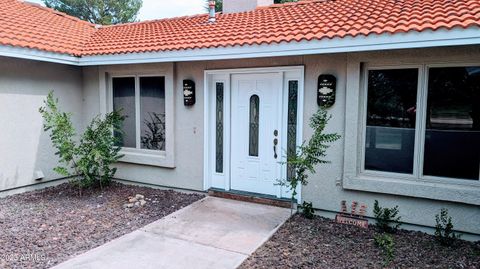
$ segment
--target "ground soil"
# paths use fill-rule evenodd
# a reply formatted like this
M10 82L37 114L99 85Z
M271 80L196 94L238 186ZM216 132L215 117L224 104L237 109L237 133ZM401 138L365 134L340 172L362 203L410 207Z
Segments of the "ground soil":
M66 184L38 191L29 192L0 199L0 268L48 268L84 252L144 226L165 216L202 198L202 195L181 193L177 192L114 183L102 190L84 191L82 196L78 196L78 190ZM147 203L143 207L125 208L128 197L143 194Z
M312 220L296 215L276 232L273 237L260 248L239 267L243 269L260 268L404 268L480 268L480 242L476 243L458 240L450 247L445 247L438 244L433 236L424 233L400 230L394 235L395 241L395 257L392 263L385 266L383 252L374 244L374 238L378 233L372 225L368 230L347 225L336 224L333 220L317 217Z

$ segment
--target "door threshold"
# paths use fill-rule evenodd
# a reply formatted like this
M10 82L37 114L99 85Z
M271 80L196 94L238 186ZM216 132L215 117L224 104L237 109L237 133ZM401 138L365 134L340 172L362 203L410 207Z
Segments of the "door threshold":
M220 189L212 188L208 190L208 195L211 196L221 198L234 200L254 203L267 205L285 208L291 208L291 203L290 199L280 198L274 196L262 194L240 191L232 190L228 191Z

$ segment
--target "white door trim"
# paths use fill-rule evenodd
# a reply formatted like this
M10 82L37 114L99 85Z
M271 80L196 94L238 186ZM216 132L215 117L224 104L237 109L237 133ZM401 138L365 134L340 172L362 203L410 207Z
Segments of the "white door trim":
M297 127L297 146L303 142L303 124L304 102L304 66L283 66L279 67L249 68L236 69L204 70L204 174L204 191L213 187L230 190L230 120L231 122L230 113L231 109L230 104L231 97L230 92L230 88L231 84L230 79L233 74L245 74L278 73L282 73L282 92L284 111L282 115L282 121L287 123L286 103L285 98L288 98L288 81L294 80L298 80ZM215 173L215 165L214 161L215 153L214 147L215 139L214 127L215 121L215 95L214 86L216 82L224 82L224 170L222 174ZM288 197L288 191L279 189L277 197ZM282 129L281 134L285 137L282 150L286 147L286 123ZM301 202L301 186L299 187L297 200Z

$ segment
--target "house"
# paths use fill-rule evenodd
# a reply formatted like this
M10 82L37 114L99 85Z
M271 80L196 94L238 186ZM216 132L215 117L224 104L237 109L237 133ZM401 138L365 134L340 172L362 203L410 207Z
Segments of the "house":
M54 90L65 110L73 113L75 126L81 130L95 115L122 108L126 115L123 142L125 156L118 165L117 179L180 189L203 191L213 188L228 191L234 190L280 198L289 196L287 189L275 184L276 180L286 176L286 168L279 163L286 148L298 146L312 134L307 121L322 103L332 116L327 130L343 136L327 151L331 164L319 166L318 173L310 177L309 185L301 188L299 200L312 202L321 214L330 215L340 210L341 201L365 203L371 208L375 199L385 206L399 205L403 221L417 229L435 226L435 215L445 206L453 217L456 229L478 238L480 229L480 2L476 0L317 0L273 5L273 1L247 0L224 0L225 12L110 26L94 25L35 4L14 0L0 0L0 190L4 193L57 183L60 176L51 171L57 162L47 134L42 131L42 120L38 110L48 92ZM153 132L146 123L159 127Z

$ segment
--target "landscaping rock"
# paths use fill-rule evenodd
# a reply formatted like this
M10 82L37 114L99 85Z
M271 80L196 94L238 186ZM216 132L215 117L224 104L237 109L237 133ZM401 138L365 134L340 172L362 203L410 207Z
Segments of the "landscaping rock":
M98 190L85 190L82 197L78 195L78 189L66 184L42 190L7 197L0 200L0 269L21 268L48 268L67 260L72 257L78 255L155 221L202 198L202 195L182 193L135 186L113 183L102 191ZM140 193L145 196L160 201L157 205L137 200L140 205L136 207L134 203L125 203L126 197L133 198ZM37 259L26 258L22 259L16 257L29 254L37 255Z
M124 206L125 208L142 207L146 205L148 203L145 201L150 199L145 199L145 196L140 194L137 194L133 197L128 197L128 199L129 203Z

